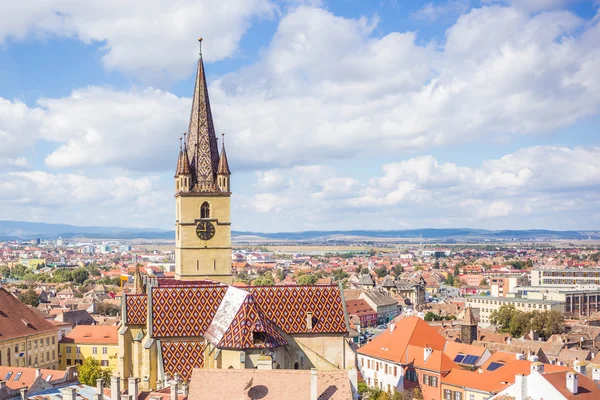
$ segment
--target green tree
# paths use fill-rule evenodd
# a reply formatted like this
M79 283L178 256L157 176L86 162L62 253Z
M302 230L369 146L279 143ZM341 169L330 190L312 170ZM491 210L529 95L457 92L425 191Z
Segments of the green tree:
M253 281L253 284L257 286L273 286L275 283L273 277L271 273L267 273L260 277L258 278Z
M20 278L26 274L28 269L28 268L21 264L18 264L12 268L11 271L11 275L16 278Z
M460 270L459 265L455 265L453 275L455 276L453 277L458 277L460 274Z
M512 337L521 337L529 331L530 323L529 314L521 311L516 311L512 316L511 320L509 324L509 332Z
M363 274L367 274L369 273L369 269L367 267L364 267L363 269L362 267L361 274L365 275Z
M412 399L415 400L424 400L423 395L420 389L418 388L414 388L412 392Z
M439 261L436 260L433 265L433 269L440 269L440 265Z
M449 273L446 279L445 283L450 286L454 286L454 282L455 280L453 275Z
M297 283L300 285L310 285L315 284L318 278L316 275L308 274L307 275L303 275L298 278Z
M97 379L104 379L106 385L110 384L111 373L110 369L105 369L100 367L100 362L96 360L91 357L87 357L84 361L83 364L78 367L78 379L80 383L91 386L95 386Z
M386 268L387 267L382 266L380 267L375 269L375 271L378 277L381 278L386 276L387 274L388 276L388 272Z
M279 269L276 274L278 280L281 281L285 279L285 273L283 269Z
M479 285L482 286L489 286L488 280L485 278L484 278L481 280Z
M332 277L333 275L334 280L339 281L349 277L349 274L344 271L344 270L340 268L341 269L337 269L332 272Z
M508 332L510 324L514 314L517 312L516 308L512 305L503 305L497 310L493 311L490 315L490 321L492 324L500 326L500 332Z
M31 286L27 291L24 292L19 295L19 300L25 304L32 305L30 306L36 307L38 306L40 302L38 296L35 291Z
M357 389L358 393L362 395L363 394L367 392L369 388L365 382L358 382Z
M78 268L72 272L73 282L80 285L84 284L85 281L88 280L90 274L89 273L85 268Z

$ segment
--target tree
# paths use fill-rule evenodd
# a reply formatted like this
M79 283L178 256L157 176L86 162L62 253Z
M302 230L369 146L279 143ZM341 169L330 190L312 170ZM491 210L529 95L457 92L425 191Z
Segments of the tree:
M311 285L315 284L318 278L316 275L308 274L304 275L303 275L298 278L297 283L300 285Z
M358 393L362 395L363 394L367 392L369 388L365 382L358 382L357 389Z
M334 280L339 281L349 277L349 274L344 271L344 270L340 268L341 269L337 269L332 272L332 277L333 275Z
M91 357L88 357L84 360L83 364L78 367L78 378L80 383L91 386L95 386L97 379L104 379L106 385L110 385L111 373L110 369L105 369L100 367L100 362L96 360Z
M513 315L509 324L509 332L512 337L521 337L529 331L530 323L529 314L521 311L516 311Z
M481 280L479 285L482 286L489 286L488 280L485 278L484 278Z
M412 392L412 399L415 400L424 400L423 395L420 389L418 388L414 388Z
M279 269L276 274L277 278L279 281L283 281L285 278L285 273L283 269Z
M459 265L455 265L453 274L454 276L455 277L456 277L460 275L460 272Z
M26 292L20 294L19 296L19 300L25 304L30 305L34 307L38 306L40 302L38 296L35 291L31 286Z
M440 269L440 265L439 261L436 260L433 265L433 269Z
M367 274L369 273L369 269L367 267L364 267L363 269L362 267L361 274L365 275L363 274Z
M116 316L120 314L120 308L114 305L107 303L103 302L99 302L101 303L96 304L96 314L98 314L108 316Z
M497 310L493 311L490 315L490 321L492 324L500 326L500 332L508 332L510 323L512 319L514 314L517 312L516 308L512 305L503 305Z
M446 282L445 282L447 285L454 286L454 282L455 280L453 275L449 274L448 275L446 279Z
M388 271L387 271L386 267L382 266L380 267L375 269L375 271L378 277L381 278L387 275L388 275Z
M16 278L20 278L27 273L28 268L21 264L18 264L12 268L11 271L11 275Z
M84 268L78 268L72 272L73 282L80 285L84 284L84 283L89 277L89 272Z
M253 281L253 284L257 286L273 286L275 283L273 277L271 273L267 273L262 276L263 277L258 278Z

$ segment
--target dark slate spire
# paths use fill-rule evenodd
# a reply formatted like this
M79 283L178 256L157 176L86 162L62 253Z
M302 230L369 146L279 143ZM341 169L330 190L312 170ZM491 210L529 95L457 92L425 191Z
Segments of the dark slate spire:
M210 105L206 80L201 51L200 51L190 119L188 132L187 145L187 154L190 161L190 168L192 176L192 192L216 192L219 190L216 184L216 176L219 164L219 154ZM202 38L198 38L201 45Z

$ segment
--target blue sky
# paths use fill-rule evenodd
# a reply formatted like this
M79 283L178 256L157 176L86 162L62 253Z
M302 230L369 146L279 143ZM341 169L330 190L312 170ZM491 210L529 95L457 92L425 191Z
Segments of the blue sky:
M174 222L173 177L179 137L187 127L199 37L204 37L203 50L216 129L224 132L233 174L233 224L235 230L288 231L315 229L391 229L436 227L586 229L600 229L600 66L600 18L598 1L543 0L410 2L406 1L313 1L231 0L226 8L218 1L149 1L142 11L134 1L88 2L64 0L0 6L0 219L104 225L170 228Z

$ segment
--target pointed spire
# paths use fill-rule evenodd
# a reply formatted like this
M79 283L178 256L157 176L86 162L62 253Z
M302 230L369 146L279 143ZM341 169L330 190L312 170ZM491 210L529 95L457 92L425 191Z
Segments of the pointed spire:
M187 143L187 152L192 178L192 192L213 192L218 191L216 184L216 176L219 164L219 157L217 140L214 127L201 51L199 59L189 125ZM199 38L200 45L203 38Z
M139 264L137 264L135 269L134 278L134 294L143 294L145 293L141 275L139 267Z
M465 325L472 326L477 325L477 323L473 314L472 310L470 306L468 306L465 311L465 314L463 320L463 324Z
M187 150L185 144L184 144L182 148L182 139L180 136L180 150L177 165L176 177L180 175L185 175L190 174L189 160L187 154ZM184 138L186 134L187 133L184 133Z
M222 146L219 163L218 172L216 173L223 175L231 175L231 171L230 171L226 154L224 140L224 133L222 133Z

